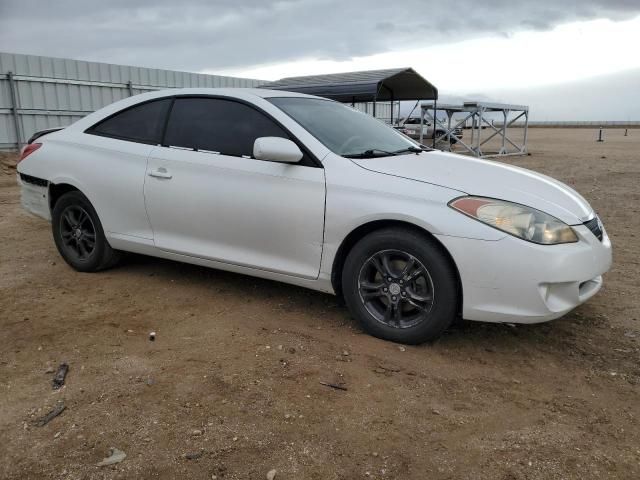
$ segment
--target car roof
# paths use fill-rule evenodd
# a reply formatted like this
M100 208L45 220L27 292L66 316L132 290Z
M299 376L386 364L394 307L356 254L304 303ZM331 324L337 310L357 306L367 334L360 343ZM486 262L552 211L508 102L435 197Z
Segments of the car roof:
M157 93L157 97L179 95L226 95L241 98L248 96L254 96L262 98L281 97L293 97L316 98L321 98L316 96L280 90L274 90L258 88L175 88L173 89L167 89L154 92Z
M122 99L86 116L69 126L67 130L71 131L82 130L107 117L112 114L131 106L151 100L180 95L216 95L224 97L234 98L251 102L256 100L256 98L291 97L323 99L321 100L332 101L324 98L298 93L285 91L254 88L176 88L151 91Z

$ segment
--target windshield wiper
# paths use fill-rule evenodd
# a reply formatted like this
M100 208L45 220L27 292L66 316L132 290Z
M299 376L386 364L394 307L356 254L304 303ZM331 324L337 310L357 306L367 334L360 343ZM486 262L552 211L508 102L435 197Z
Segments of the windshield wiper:
M348 158L370 158L378 156L393 156L397 155L397 152L391 152L380 149L374 148L376 149L369 149L359 153L342 155L343 157Z
M416 153L420 153L424 151L430 151L430 149L417 147L411 146L408 147L400 150L398 150L393 152L393 154L398 154L408 152Z

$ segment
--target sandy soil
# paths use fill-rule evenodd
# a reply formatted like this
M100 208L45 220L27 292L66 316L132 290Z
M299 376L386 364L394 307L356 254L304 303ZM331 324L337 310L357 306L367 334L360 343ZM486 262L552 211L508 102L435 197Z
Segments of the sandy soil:
M596 143L594 130L531 129L530 155L508 161L552 175L579 189L601 214L615 246L615 263L600 294L561 320L534 326L512 326L463 322L434 344L405 348L364 335L334 297L272 282L151 258L130 255L119 267L96 275L73 272L59 257L52 242L49 223L22 213L10 157L4 157L0 186L0 399L0 478L179 478L264 479L269 470L277 469L276 479L567 479L640 478L640 269L640 130L607 132L606 143ZM52 369L65 360L71 366L64 388L52 391ZM112 446L126 452L127 458L115 466L96 467ZM42 428L33 424L62 399L67 410ZM319 382L343 382L346 391L329 388ZM147 339L150 331L158 332L155 343Z

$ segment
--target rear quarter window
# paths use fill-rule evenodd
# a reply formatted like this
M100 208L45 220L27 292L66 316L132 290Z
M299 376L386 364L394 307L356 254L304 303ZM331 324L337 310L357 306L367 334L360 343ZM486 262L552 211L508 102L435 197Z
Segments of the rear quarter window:
M141 143L153 144L157 144L161 142L162 132L165 122L167 113L172 101L171 97L166 99L156 100L132 106L113 115L103 120L86 130L86 133Z

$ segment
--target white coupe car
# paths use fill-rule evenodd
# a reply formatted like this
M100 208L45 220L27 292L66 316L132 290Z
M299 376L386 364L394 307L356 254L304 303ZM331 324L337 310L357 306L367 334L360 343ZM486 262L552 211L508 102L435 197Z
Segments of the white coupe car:
M456 318L494 322L533 323L558 318L594 295L602 286L602 274L611 267L611 243L594 210L579 194L559 181L530 171L498 163L427 149L373 118L334 101L299 94L261 89L180 89L142 94L114 103L61 130L40 135L23 149L18 167L24 208L51 221L54 241L62 257L77 271L94 272L115 264L119 251L135 252L277 280L343 296L350 311L372 335L399 342L417 343L438 337Z

